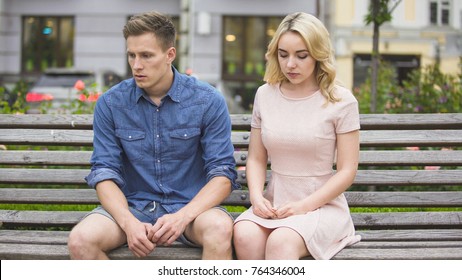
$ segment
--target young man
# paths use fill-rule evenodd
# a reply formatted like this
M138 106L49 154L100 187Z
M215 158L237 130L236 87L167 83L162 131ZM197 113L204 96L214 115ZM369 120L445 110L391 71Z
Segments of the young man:
M68 244L72 259L107 259L109 251L126 243L136 257L145 257L160 245L169 245L177 239L187 245L203 247L202 259L229 259L233 256L231 244L233 221L227 212L216 206L237 187L233 145L230 140L231 124L224 97L211 86L192 77L178 73L172 65L176 52L174 45L176 34L174 24L165 16L156 12L149 12L131 18L122 31L126 40L128 60L134 77L124 81L112 88L99 98L94 115L94 152L91 160L92 170L86 179L89 185L95 188L101 205L84 218L70 233Z

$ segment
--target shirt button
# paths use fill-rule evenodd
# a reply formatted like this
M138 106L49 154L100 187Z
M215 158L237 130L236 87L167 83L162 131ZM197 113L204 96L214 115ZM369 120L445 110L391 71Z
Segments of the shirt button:
M133 139L132 138L131 134L130 136L128 136L129 139Z
M161 136L157 134L156 137L159 138Z
M184 134L184 137L187 137L187 134Z
M162 161L158 160L156 161L159 163Z

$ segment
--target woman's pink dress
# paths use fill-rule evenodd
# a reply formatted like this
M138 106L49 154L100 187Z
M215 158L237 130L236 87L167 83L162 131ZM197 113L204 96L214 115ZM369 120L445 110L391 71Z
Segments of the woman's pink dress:
M295 99L284 96L277 85L272 85L265 84L258 89L255 97L251 127L260 128L263 143L268 152L272 172L264 196L272 202L274 206L278 207L290 201L296 201L308 196L323 186L326 181L333 175L333 167L336 150L336 135L360 129L358 106L357 101L350 91L342 87L336 86L336 96L341 98L340 102L326 104L326 99L319 91L305 98ZM355 235L355 231L345 196L341 194L330 202L316 210L302 215L296 215L282 219L264 219L253 214L252 207L240 215L235 222L250 220L266 228L288 227L299 233L303 238L310 254L316 259L330 259L344 247L360 241L361 236Z

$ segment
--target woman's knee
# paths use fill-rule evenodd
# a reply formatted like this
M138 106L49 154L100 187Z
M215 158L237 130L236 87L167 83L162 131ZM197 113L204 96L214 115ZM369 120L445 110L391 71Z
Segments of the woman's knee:
M267 240L266 247L266 257L269 259L297 259L308 254L304 240L297 232L289 228L278 228L272 232L269 236Z
M268 235L270 230L263 228L256 224L252 222L248 221L240 221L234 225L234 233L233 240L234 246L236 253L237 259L263 259L265 258L264 254L265 250L266 239Z
M235 247L248 247L251 243L251 238L248 237L250 236L254 236L253 232L255 231L253 223L246 221L240 221L234 225L233 234L233 240Z

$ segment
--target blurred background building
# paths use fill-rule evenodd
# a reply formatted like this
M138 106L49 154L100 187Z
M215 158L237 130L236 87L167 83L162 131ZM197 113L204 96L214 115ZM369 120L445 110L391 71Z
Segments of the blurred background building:
M191 73L219 88L227 97L231 113L249 112L256 88L261 84L265 66L264 54L268 43L281 20L286 14L298 11L314 14L323 21L330 31L335 48L339 78L350 90L365 80L370 63L370 55L372 48L372 27L364 25L364 17L368 12L370 0L169 0L0 0L0 82L9 83L24 79L32 82L44 70L51 67L70 67L82 69L110 69L127 78L131 75L125 52L125 41L122 35L122 28L131 15L151 10L156 10L170 15L178 29L176 67L182 72ZM401 0L393 14L393 21L381 26L380 53L395 66L399 79L403 79L410 70L439 61L442 70L453 73L460 70L459 59L462 55L462 0Z

